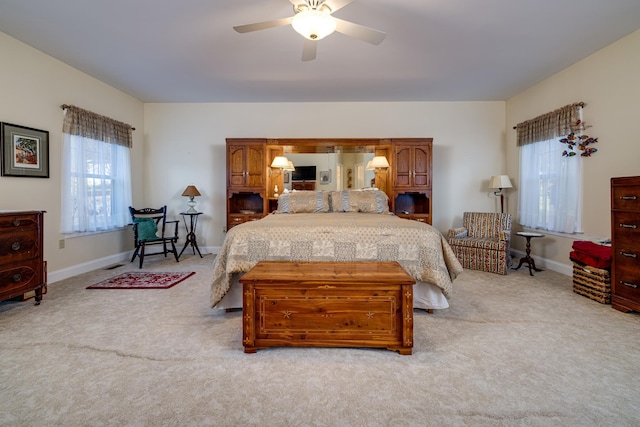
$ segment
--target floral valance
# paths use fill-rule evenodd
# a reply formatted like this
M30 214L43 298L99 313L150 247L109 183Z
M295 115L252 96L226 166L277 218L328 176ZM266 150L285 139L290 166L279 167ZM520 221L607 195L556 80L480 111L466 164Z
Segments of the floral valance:
M65 111L65 115L63 123L63 132L72 135L76 135L102 141L108 143L120 145L132 148L132 130L134 130L130 125L77 107L72 105L63 105L62 107Z
M580 110L585 104L581 102L568 105L554 111L523 122L516 125L517 135L517 145L519 146L552 139L578 132L583 129L583 125L580 119Z

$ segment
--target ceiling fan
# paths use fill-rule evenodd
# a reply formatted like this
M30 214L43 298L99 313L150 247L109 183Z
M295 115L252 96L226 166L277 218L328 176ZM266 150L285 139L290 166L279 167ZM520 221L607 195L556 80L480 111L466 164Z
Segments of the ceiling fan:
M294 16L257 23L236 26L232 27L239 33L251 32L291 24L295 31L305 37L303 46L302 61L308 61L316 59L317 41L337 31L344 34L375 45L381 44L386 34L380 31L334 17L333 13L355 1L353 0L288 0L293 4Z

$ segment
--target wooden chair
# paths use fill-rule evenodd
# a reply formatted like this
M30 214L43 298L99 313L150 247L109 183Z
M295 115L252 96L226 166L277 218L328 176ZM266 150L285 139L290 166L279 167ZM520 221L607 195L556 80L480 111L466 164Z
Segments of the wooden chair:
M162 254L166 257L168 253L173 253L177 263L179 260L175 244L178 239L178 225L179 221L166 221L166 205L158 209L148 208L139 209L129 208L133 224L135 250L131 259L131 263L139 255L139 268L142 268L143 262L145 256L158 255ZM158 252L146 253L146 247L152 245L162 245L162 251Z

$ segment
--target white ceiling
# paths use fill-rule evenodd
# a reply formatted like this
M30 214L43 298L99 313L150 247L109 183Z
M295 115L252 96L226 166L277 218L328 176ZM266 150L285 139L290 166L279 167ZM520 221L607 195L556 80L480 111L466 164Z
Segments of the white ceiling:
M386 39L377 47L336 32L318 43L317 60L301 62L303 39L289 26L243 34L235 33L232 26L293 16L293 4L285 0L0 0L0 31L36 48L145 102L408 101L468 101L505 100L639 28L640 24L640 0L357 0L336 12L334 16L386 32Z

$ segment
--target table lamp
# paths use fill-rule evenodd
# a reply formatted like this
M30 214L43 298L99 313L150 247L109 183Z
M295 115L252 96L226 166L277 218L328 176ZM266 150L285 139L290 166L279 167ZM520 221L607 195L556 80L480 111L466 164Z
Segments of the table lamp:
M188 200L187 204L189 207L187 211L185 212L188 214L198 213L195 209L196 202L194 199L195 196L201 196L200 192L198 190L195 186L189 184L182 194L182 196L186 196L189 197L189 202Z

